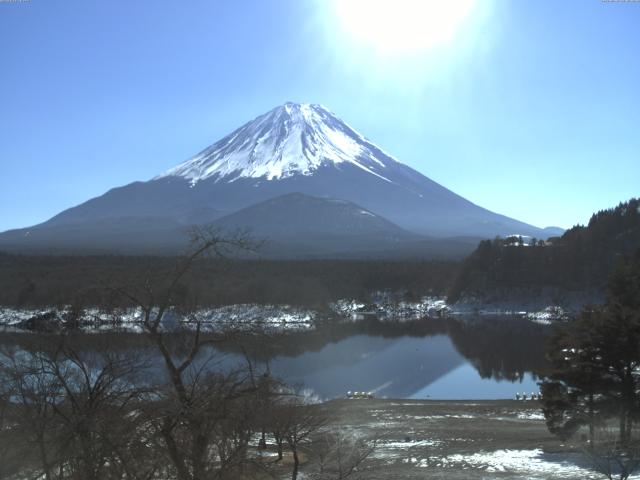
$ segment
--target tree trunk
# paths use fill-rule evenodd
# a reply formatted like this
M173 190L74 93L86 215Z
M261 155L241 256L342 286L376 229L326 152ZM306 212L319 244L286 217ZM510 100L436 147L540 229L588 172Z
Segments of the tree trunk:
M161 433L165 442L171 461L176 469L178 480L191 480L188 470L180 453L177 444L172 435L170 424L170 420L166 417Z
M277 445L278 461L281 461L283 458L283 441L277 439L276 441Z
M593 449L594 441L595 426L594 423L594 407L593 409L594 401L594 397L592 393L589 396L589 450Z
M631 414L634 408L635 394L635 388L633 376L633 368L630 364L625 367L622 389L622 407L623 411L621 415L621 432L620 439L623 446L628 446L631 440L632 420Z
M299 467L299 459L297 449L296 447L291 447L294 462L292 474L292 480L297 480L297 478Z
M45 480L52 480L52 479L48 457L46 451L46 446L43 438L39 438L38 441L40 451L41 459L43 466L45 476Z
M626 444L626 437L627 439L626 430L626 411L625 407L621 408L619 423L619 439L621 444L624 445Z

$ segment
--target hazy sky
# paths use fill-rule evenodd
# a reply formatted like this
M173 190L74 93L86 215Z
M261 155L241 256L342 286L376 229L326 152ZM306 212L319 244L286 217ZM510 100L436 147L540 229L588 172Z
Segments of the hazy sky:
M388 0L375 20L352 10L348 19L332 0L172 0L17 0L0 2L0 230L31 225L116 186L151 177L184 160L252 118L286 101L321 103L396 158L479 205L539 226L556 225L566 227L587 221L593 212L640 194L640 2L564 1L478 1L444 41L422 45L419 35L433 33L443 22L416 23L410 0L404 0L408 15L393 16L390 5L403 4ZM412 33L415 45L397 42Z

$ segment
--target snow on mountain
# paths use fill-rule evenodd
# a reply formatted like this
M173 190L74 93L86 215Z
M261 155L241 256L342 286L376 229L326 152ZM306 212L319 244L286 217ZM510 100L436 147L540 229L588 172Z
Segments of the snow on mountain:
M202 180L214 177L218 180L232 182L240 178L257 178L264 177L268 180L283 179L297 174L310 175L324 164L335 164L348 163L382 179L389 181L380 170L387 166L378 153L382 151L321 105L286 103L249 122L185 162L159 175L155 179L178 176L188 179L194 184ZM398 162L385 154L383 160Z

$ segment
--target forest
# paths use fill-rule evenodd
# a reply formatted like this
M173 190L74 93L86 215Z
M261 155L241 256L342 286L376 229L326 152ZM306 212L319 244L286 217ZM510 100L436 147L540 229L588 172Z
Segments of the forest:
M368 300L370 292L380 290L405 291L408 297L420 295L443 295L455 276L458 266L456 262L430 261L294 260L288 261L215 259L200 259L184 280L186 288L196 293L202 306L215 306L248 303L271 304L287 304L322 309L330 302L343 298ZM33 256L13 254L0 254L0 305L22 308L74 305L84 307L105 305L113 301L109 291L110 286L136 282L142 278L161 278L173 270L180 259L176 257L129 256Z
M613 208L595 213L586 226L576 226L568 230L560 237L554 237L544 241L533 239L526 240L518 237L498 238L482 241L477 248L463 263L448 293L449 302L455 302L465 295L471 294L480 296L500 289L509 290L519 289L530 294L536 289L553 288L563 291L603 292L611 271L621 262L633 255L640 244L640 200L632 199Z

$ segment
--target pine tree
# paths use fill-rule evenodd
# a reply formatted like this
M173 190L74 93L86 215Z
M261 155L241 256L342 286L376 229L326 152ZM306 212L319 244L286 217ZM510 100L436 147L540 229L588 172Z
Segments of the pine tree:
M633 259L620 265L610 280L608 298L604 307L586 307L578 318L555 332L549 341L547 355L552 366L541 385L543 396L543 409L549 430L563 438L571 437L581 426L588 426L592 442L595 428L614 418L618 421L619 442L623 445L629 444L634 424L640 420L640 251Z

